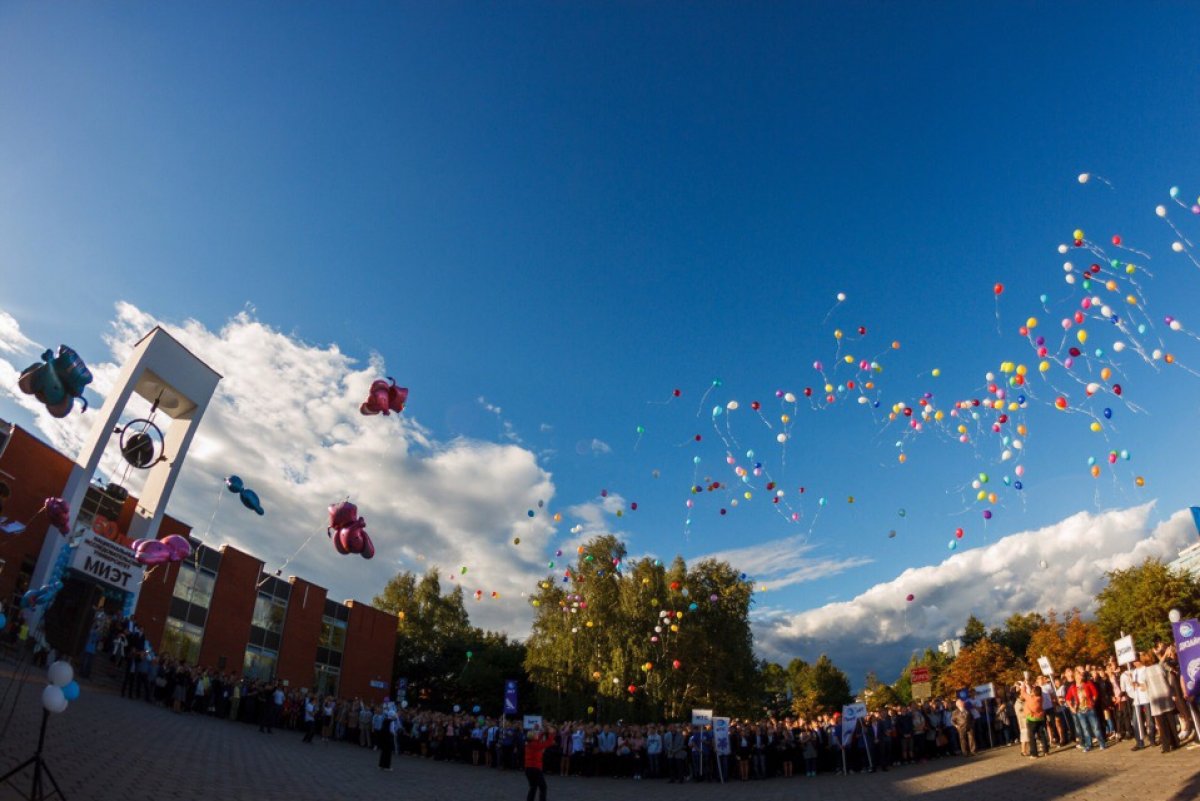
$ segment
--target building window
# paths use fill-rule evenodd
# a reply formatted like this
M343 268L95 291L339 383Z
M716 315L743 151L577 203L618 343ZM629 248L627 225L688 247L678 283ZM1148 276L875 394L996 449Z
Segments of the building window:
M319 647L338 652L343 652L345 647L347 622L333 619L323 615L320 636L318 643Z
M214 573L204 569L197 569L191 562L181 562L178 575L173 590L174 597L186 602L206 609L210 606L216 577Z
M278 655L278 651L253 645L249 645L246 649L243 668L245 678L257 681L267 681L274 678Z
M337 695L340 676L340 670L334 667L318 664L315 668L314 682L313 686L315 695L324 696L328 695L335 696Z
M202 627L190 624L183 621L169 617L165 625L162 644L162 652L168 654L182 662L194 665L198 660L203 634Z
M284 619L286 612L286 605L277 601L271 596L260 593L256 599L252 621L252 625L276 634L282 634Z

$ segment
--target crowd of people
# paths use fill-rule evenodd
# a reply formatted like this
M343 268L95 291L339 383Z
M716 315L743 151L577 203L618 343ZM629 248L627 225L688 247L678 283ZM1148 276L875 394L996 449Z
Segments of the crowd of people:
M1058 749L1104 750L1120 742L1134 742L1133 751L1158 746L1166 754L1195 737L1196 704L1185 697L1173 645L1159 644L1122 669L1112 658L1104 666L1082 665L996 689L995 697L977 698L973 689L951 697L874 709L845 732L840 711L805 717L731 721L727 748L717 741L712 727L672 722L644 725L569 720L524 731L521 720L407 707L390 699L339 698L184 663L167 655L152 654L135 619L100 618L80 662L80 676L89 677L96 657L121 666L121 696L161 705L178 714L206 715L258 726L260 733L302 732L301 743L342 742L378 752L378 768L391 771L393 753L502 770L526 770L532 795L544 791L544 771L563 777L606 777L684 782L739 781L881 771L934 760L971 756L983 749L1016 746L1032 760Z

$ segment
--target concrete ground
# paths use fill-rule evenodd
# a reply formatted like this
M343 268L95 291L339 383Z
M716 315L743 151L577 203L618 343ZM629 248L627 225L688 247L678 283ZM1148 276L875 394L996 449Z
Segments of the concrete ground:
M278 730L270 737L247 725L191 715L175 715L160 706L118 698L110 687L84 683L82 696L65 712L50 719L44 757L70 801L152 801L206 799L270 801L401 798L411 801L427 799L523 799L527 788L523 774L397 756L392 774L378 771L376 753L339 743L303 744L299 733ZM1021 757L1017 747L1001 748L970 759L941 760L877 774L767 780L760 782L676 786L656 781L548 777L550 799L590 801L634 796L641 801L683 798L770 801L808 797L849 801L887 799L1034 801L1041 799L1143 799L1147 801L1189 801L1200 798L1200 747L1163 755L1155 749L1134 753L1123 742L1104 752L1081 753L1071 747L1036 761ZM24 683L0 671L0 774L34 752L40 720L44 671L36 669ZM0 785L0 799L19 798L29 789L29 772L15 785Z

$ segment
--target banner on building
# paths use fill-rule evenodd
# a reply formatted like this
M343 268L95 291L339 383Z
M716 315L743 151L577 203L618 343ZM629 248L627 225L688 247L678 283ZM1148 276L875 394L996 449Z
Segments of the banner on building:
M693 726L708 726L712 724L713 716L713 709L693 709L691 722Z
M79 539L77 547L73 551L70 567L117 589L135 594L139 592L143 568L137 561L132 550L90 531L86 531Z
M1178 662L1185 692L1188 698L1195 698L1200 690L1200 623L1195 619L1186 619L1172 625L1176 646Z
M1132 635L1127 635L1113 642L1114 646L1118 665L1125 665L1130 664L1136 660L1137 654Z
M731 719L724 717L714 717L712 720L716 754L721 755L731 755L730 726Z
M858 703L843 706L841 726L841 734L843 747L849 746L857 723L867 716L866 704Z
M506 680L503 704L503 716L515 716L518 711L518 680Z

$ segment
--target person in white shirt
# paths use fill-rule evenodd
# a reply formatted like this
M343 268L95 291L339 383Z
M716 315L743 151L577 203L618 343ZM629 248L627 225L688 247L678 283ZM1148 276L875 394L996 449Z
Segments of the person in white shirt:
M306 696L304 701L303 710L304 721L306 733L303 739L303 743L312 743L316 730L316 704L312 696Z

